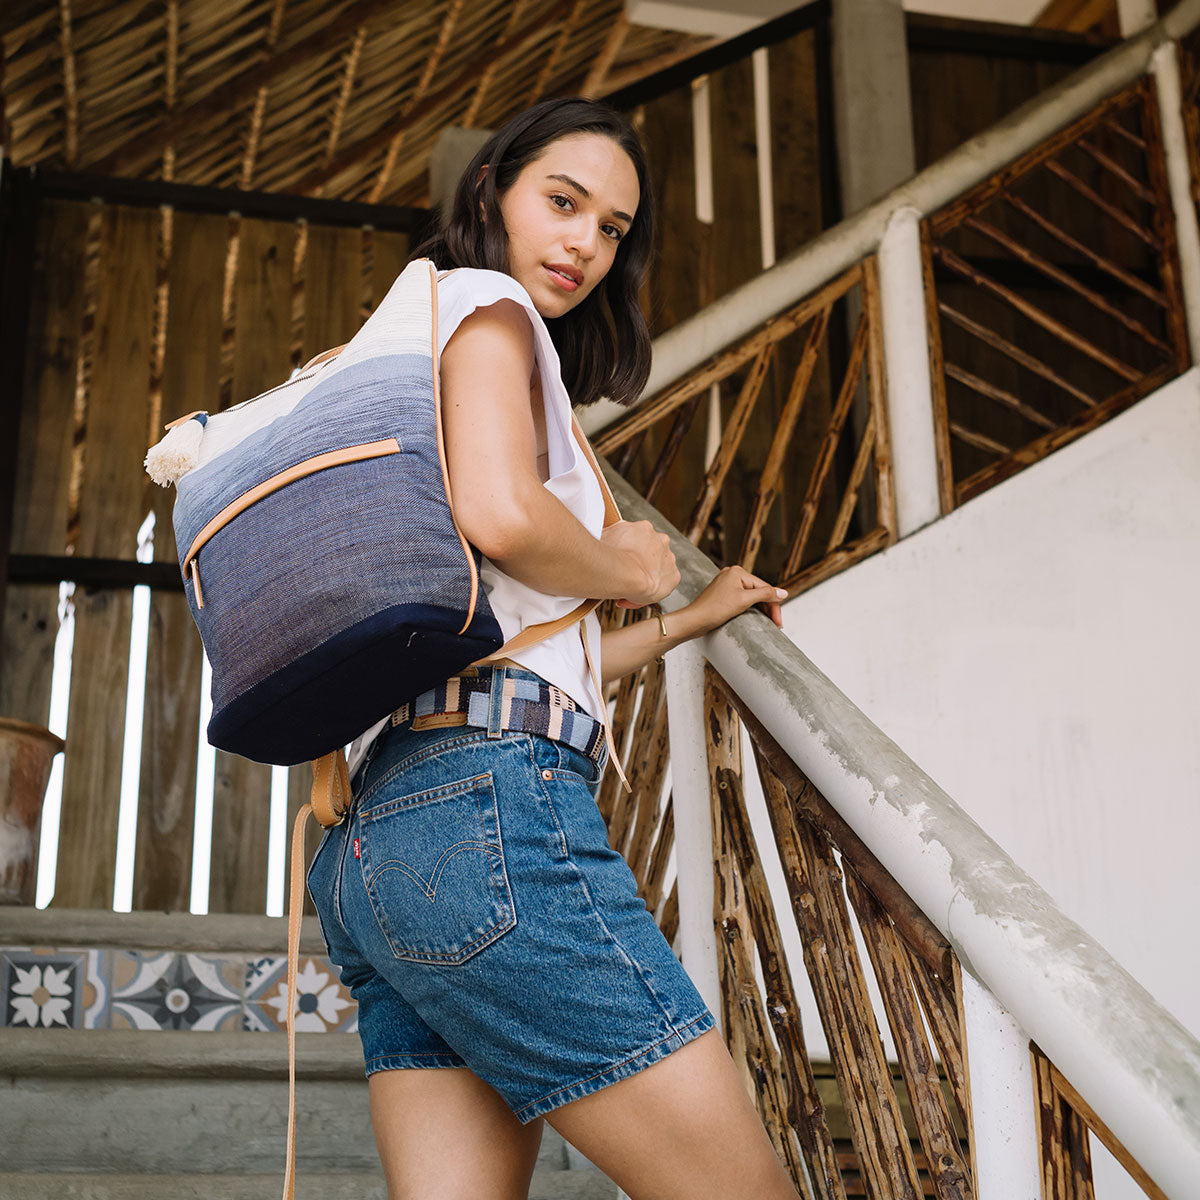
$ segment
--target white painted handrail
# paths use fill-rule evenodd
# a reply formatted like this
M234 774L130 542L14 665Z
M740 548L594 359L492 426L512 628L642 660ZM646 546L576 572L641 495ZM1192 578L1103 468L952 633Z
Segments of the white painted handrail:
M1200 1043L1046 893L951 798L832 684L788 637L754 611L733 620L700 642L699 648L787 752L952 945L964 969L1016 1019L1159 1186L1170 1196L1193 1196L1200 1173ZM618 503L627 520L648 519L670 534L682 580L663 608L673 611L698 594L716 572L714 565L611 469L605 470Z
M984 132L972 138L866 208L822 234L769 269L661 335L653 344L653 365L643 398L652 396L876 250L893 213L908 208L924 217L938 210L1094 107L1097 103L1152 69L1155 50L1200 26L1200 0L1182 0L1165 18L1030 100ZM588 435L599 432L629 410L604 399L579 415Z

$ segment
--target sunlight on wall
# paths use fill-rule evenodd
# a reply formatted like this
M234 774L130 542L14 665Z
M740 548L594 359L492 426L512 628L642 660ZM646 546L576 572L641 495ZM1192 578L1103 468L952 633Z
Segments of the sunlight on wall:
M59 737L66 737L74 627L73 584L61 582L59 590L59 629L55 644L48 728ZM58 754L54 759L43 806L35 903L37 908L46 908L52 899L56 881L57 856L60 824L64 755Z
M133 590L133 598L119 811L113 901L113 911L130 912L132 905L135 847L137 830L142 738L149 628L150 587L138 585ZM153 561L155 514L151 511L138 532L137 561L145 563Z
M195 914L208 913L210 876L215 760L215 749L207 742L206 729L211 713L211 667L205 654L202 668L201 699L199 722L199 748L196 787L190 911Z

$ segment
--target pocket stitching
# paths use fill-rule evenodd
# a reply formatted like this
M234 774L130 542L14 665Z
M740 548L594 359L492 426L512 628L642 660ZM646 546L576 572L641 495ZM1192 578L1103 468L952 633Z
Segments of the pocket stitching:
M401 861L385 864L371 877L368 886L372 885L385 873L390 870L400 870L411 877L421 888L431 903L435 901L438 888L438 883L448 861L463 849L478 849L494 856L499 855L497 848L490 843L482 842L463 841L453 845L446 850L438 861L430 880L432 891L418 871Z
M372 886L385 871L393 868L382 866L372 873L369 864L369 845L366 835L366 821L373 813L360 813L360 820L363 826L361 848L363 885L378 927L394 957L400 960L435 965L442 963L460 964L516 926L517 917L507 870L492 771L465 781L460 781L429 790L433 792L475 796L481 827L484 823L480 794L486 791L490 796L498 845L483 843L489 853L489 859L499 859L499 875L492 866L489 870L489 879L500 910L502 919L479 936L451 953L441 953L430 950L410 950L399 945ZM406 808L423 807L423 802L416 804L393 803L378 811L401 812ZM407 865L397 862L397 868Z

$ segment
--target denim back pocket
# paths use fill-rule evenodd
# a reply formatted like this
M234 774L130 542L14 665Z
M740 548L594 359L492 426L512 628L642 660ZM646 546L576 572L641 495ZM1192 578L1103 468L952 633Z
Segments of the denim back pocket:
M363 881L377 921L396 958L431 964L454 964L463 962L517 924L504 858L492 773L482 774L399 798L361 812L359 839Z

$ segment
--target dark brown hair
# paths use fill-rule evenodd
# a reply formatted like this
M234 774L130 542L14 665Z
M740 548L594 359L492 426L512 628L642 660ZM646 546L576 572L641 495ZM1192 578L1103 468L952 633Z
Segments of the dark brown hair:
M522 169L558 138L579 133L596 133L612 138L626 153L636 168L641 197L630 228L618 244L612 266L601 284L570 312L545 322L561 360L563 379L574 404L587 405L604 396L626 406L638 399L649 375L651 355L649 334L638 297L652 247L654 207L643 147L623 116L605 105L576 97L546 100L513 117L484 144L461 176L442 227L413 251L411 258L429 257L439 269L470 267L507 272L509 247L499 203ZM480 182L480 169L488 168Z

